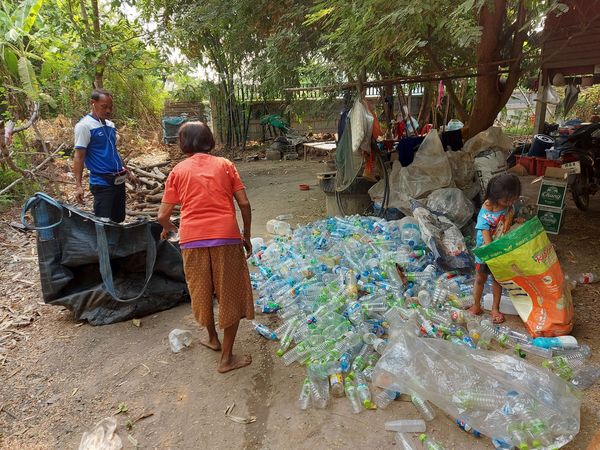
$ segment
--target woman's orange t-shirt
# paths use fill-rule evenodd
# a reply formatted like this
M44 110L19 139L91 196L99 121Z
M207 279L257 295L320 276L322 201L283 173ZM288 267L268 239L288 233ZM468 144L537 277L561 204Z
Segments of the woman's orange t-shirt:
M181 216L179 232L181 244L194 241L210 239L226 239L241 238L239 227L237 223L233 194L245 188L234 164L227 159L197 152L175 166L167 178L162 202L181 205Z

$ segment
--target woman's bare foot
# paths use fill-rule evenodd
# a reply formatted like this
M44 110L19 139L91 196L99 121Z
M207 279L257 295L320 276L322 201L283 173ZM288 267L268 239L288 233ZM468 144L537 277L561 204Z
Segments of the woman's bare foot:
M233 355L226 361L222 360L219 364L217 368L218 372L224 373L247 366L252 363L252 359L250 355L243 355L241 356Z
M499 324L504 322L505 320L505 318L503 314L498 310L492 310L491 315L492 319L494 324Z
M205 338L200 340L200 344L206 347L215 351L221 351L221 344L217 336L213 339L209 338Z
M481 306L476 305L472 305L467 311L472 314L475 315L481 315L483 312L483 308L482 310Z

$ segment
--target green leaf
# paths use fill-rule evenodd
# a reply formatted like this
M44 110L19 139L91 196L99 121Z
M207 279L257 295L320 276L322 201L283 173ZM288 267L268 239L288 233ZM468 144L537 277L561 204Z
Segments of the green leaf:
M33 100L39 100L39 87L32 64L31 64L30 60L23 56L18 60L18 68L19 76L23 88L27 93L28 97Z
M4 60L9 71L14 77L19 77L18 68L18 61L17 57L13 51L12 52L7 46L4 50Z
M26 33L30 31L37 19L40 9L43 4L43 0L26 0L21 7L20 15L17 19L16 25Z
M53 97L45 93L39 93L39 96L41 100L42 100L51 107L54 108L58 107L57 106L57 104Z

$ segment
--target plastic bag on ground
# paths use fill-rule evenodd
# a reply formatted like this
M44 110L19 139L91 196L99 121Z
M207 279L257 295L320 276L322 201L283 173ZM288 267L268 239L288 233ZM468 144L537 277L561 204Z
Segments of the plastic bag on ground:
M169 334L169 342L171 350L175 353L179 353L183 349L190 346L192 341L192 333L187 330L177 329L173 329Z
M415 332L419 327L415 320L411 320L394 330L392 339L374 370L373 381L378 387L395 391L412 393L435 404L451 417L462 418L471 426L487 436L510 442L517 448L533 448L536 442L545 448L557 448L572 440L579 430L580 398L573 393L566 382L548 371L506 354L480 349L476 350L444 340L418 337Z
M443 188L432 192L427 199L427 208L432 211L445 216L449 218L458 228L462 228L472 217L474 213L474 205L459 188Z
M430 192L437 189L450 186L452 182L452 171L446 153L443 149L437 130L432 130L425 138L415 155L413 163L409 166L400 168L399 186L398 191L405 193L409 197L415 199L421 198Z
M553 246L538 218L534 217L521 226L489 244L475 249L474 253L486 263L496 279L508 292L512 301L531 336L554 336L570 334L573 326L573 305L570 292Z
M123 447L121 439L115 432L118 423L114 417L110 417L102 420L96 425L93 431L89 432L84 432L79 446L79 450L119 450Z
M470 153L473 157L477 156L480 152L490 148L503 150L506 152L510 151L513 147L511 139L504 133L500 127L491 127L479 133L465 142L462 151Z

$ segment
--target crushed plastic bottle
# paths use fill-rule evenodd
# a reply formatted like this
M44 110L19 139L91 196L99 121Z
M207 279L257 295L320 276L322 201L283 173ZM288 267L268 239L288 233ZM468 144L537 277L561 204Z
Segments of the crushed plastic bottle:
M426 424L424 420L418 419L415 420L411 419L401 419L399 420L389 421L385 423L385 430L406 433L411 433L415 432L423 433L426 429Z
M171 351L178 354L181 350L190 346L192 342L192 333L187 330L177 329L173 329L168 335Z

